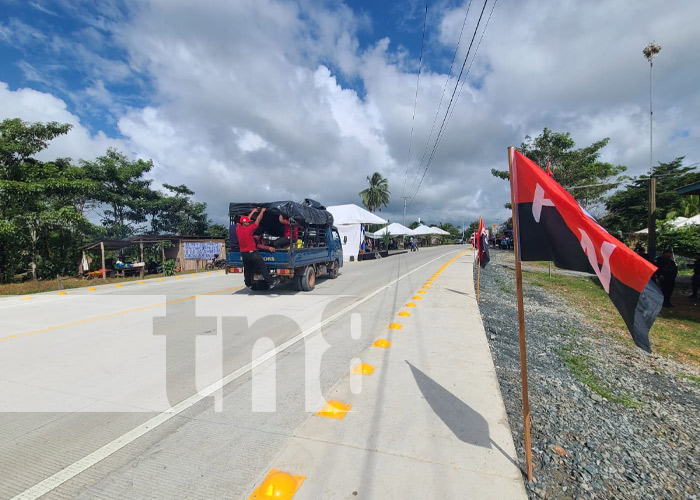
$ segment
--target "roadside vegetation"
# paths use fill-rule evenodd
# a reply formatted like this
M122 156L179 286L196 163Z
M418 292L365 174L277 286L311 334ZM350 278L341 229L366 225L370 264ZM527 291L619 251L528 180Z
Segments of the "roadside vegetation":
M556 294L578 309L586 312L585 321L592 325L599 336L612 336L632 347L633 343L625 324L607 295L596 279L558 274L555 267L550 278L546 264L539 263L542 271L523 271L523 277L530 283L544 288ZM700 368L700 305L687 297L689 290L677 285L672 301L676 307L662 309L649 334L654 352ZM572 366L578 364L572 361Z

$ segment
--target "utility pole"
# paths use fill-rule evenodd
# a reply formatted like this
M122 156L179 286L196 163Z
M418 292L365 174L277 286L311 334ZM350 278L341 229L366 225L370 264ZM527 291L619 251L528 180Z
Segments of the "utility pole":
M643 49L643 54L650 64L650 159L650 169L649 202L648 233L648 254L651 261L655 261L656 255L656 182L653 170L653 58L661 51L661 46L652 42L648 46Z
M403 196L402 199L404 200L403 217L403 225L406 226L406 216L407 202L408 196Z

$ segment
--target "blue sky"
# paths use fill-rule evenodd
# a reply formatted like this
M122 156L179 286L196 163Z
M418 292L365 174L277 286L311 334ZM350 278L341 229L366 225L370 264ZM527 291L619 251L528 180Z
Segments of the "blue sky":
M57 121L74 125L70 134L54 141L43 156L91 159L114 147L133 157L153 159L155 183L188 184L216 222L224 222L229 201L316 198L327 205L357 203L367 175L378 172L388 178L393 200L381 215L403 222L403 195L412 197L406 220L469 222L483 215L488 223L507 219L508 184L490 175L491 168L506 169L506 148L540 133L544 127L571 134L579 147L606 137L611 137L602 159L627 166L633 176L649 167L649 66L640 52L652 39L664 47L654 65L654 159L661 162L685 155L687 164L700 161L700 100L697 57L700 35L692 20L700 18L700 2L673 0L665 2L614 0L488 0L467 66L472 66L466 84L459 85L453 110L431 163L427 163L484 1L430 1L417 101L416 88L425 1L217 0L196 3L189 0L0 0L0 119L19 117L27 121ZM448 73L463 25L455 67Z

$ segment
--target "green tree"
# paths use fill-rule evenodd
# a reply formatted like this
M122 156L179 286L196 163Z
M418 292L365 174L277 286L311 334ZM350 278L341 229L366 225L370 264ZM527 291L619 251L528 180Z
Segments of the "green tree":
M152 180L144 179L144 174L150 171L153 166L152 161L141 160L129 161L126 155L110 147L105 154L92 161L80 161L89 179L95 181L99 187L93 195L96 200L104 206L102 222L106 227L109 235L118 238L123 238L133 234L137 228L137 224L146 222L147 218L148 203L154 199L154 194L150 187Z
M15 274L29 266L33 278L50 276L55 272L65 273L77 267L75 255L83 241L83 234L91 229L91 225L83 215L80 209L82 202L96 186L84 176L82 169L71 165L68 159L60 159L53 162L40 162L32 157L46 148L50 140L67 133L70 129L69 124L47 123L26 123L19 119L9 119L0 122L0 246L3 250L0 254L0 280L5 282L13 280Z
M450 237L454 238L461 237L461 228L456 228L453 224L448 222L444 223L441 222L438 227L450 233Z
M201 236L206 235L210 222L206 213L206 204L192 201L191 197L195 193L184 185L176 186L164 183L164 188L170 193L164 194L158 191L153 192L151 196L145 200L145 211L150 218L150 233L155 234L175 234L193 236Z
M369 187L360 192L359 194L365 207L371 212L377 210L381 211L382 206L386 207L389 202L390 192L388 188L388 180L382 177L380 173L376 172L371 177L367 176Z
M562 186L569 191L578 202L591 213L598 212L602 207L605 195L616 183L627 179L619 175L626 171L626 167L599 161L600 152L609 142L608 137L583 148L575 149L575 143L568 132L564 133L554 132L545 127L542 134L535 138L527 136L518 150L545 170L549 161L553 177ZM504 179L509 179L509 172L492 169L492 175ZM511 208L510 204L506 204L506 208Z
M627 235L647 226L648 217L649 183L649 176L644 175L632 180L625 188L614 193L606 200L605 205L607 210L605 216L600 219L601 224L612 233L622 232ZM667 163L660 163L654 170L654 175L657 179L656 192L657 220L665 220L669 214L692 214L697 213L697 207L693 210L688 205L687 197L677 195L675 190L680 187L700 181L700 173L692 172L692 167L682 167L683 156Z

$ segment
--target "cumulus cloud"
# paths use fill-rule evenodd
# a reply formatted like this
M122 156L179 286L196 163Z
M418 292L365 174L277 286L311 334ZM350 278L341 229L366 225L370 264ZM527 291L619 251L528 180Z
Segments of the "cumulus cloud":
M664 47L654 66L654 159L664 162L685 154L691 163L700 157L697 121L700 97L695 88L698 72L694 47L700 46L700 33L692 24L700 13L699 3L671 0L662 9L649 0L631 4L624 0L556 3L528 0L496 7L465 86L454 86L480 10L473 6L466 23L455 67L447 74L467 6L431 5L420 84L416 102L417 54L406 49L406 26L413 26L416 47L421 36L423 4L414 3L409 17L395 19L401 30L387 34L369 10L353 10L353 3L266 0L212 1L193 6L185 0L130 1L125 12L118 2L105 2L99 13L64 0L51 12L71 12L85 20L78 45L67 35L47 37L54 53L70 51L85 81L73 86L65 99L28 89L11 90L0 86L1 113L34 121L67 121L75 127L61 147L73 157L91 157L112 145L134 156L153 159L155 181L188 185L209 208L211 218L224 222L228 201L316 198L326 204L358 203L368 175L377 172L388 178L393 200L382 216L403 221L403 195L413 196L406 219L468 223L482 215L491 221L507 219L508 183L492 176L489 170L507 168L506 147L540 134L544 127L570 133L580 148L605 137L612 139L603 152L603 160L627 165L634 176L648 170L649 66L640 51L652 39ZM18 32L26 44L35 42L42 32L19 20L0 25L0 40ZM117 137L110 139L100 132L90 134L80 121L103 114L116 125ZM29 59L22 64L28 79L36 80L44 68ZM437 148L433 146L451 98L453 107Z

